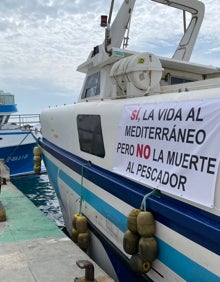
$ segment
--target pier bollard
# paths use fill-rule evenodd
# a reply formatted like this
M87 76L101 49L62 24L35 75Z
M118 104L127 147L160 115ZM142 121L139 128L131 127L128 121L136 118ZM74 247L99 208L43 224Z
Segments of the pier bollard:
M86 260L79 260L77 261L76 262L77 266L82 269L85 269L85 277L77 278L77 277L73 280L76 282L83 282L81 281L90 282L95 282L94 275L94 267L92 263L90 261Z

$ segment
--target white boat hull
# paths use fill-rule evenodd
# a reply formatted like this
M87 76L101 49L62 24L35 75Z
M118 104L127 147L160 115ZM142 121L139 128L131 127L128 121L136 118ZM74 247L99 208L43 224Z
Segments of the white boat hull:
M58 108L43 112L41 116L43 139L41 143L44 154L44 161L51 181L59 199L67 229L71 234L73 215L79 212L80 206L79 198L83 198L82 210L90 224L90 230L99 241L93 240L89 252L99 260L100 264L115 280L122 281L122 277L130 276L129 270L120 268L122 260L126 266L129 258L123 250L123 235L127 228L126 222L129 212L134 208L139 208L144 196L152 190L147 186L119 175L113 172L114 148L110 145L115 143L120 114L125 104L142 103L146 98L138 98L119 101L90 102L84 105L80 104ZM219 193L219 177L218 177L215 191L216 195L215 206L211 209L178 197L164 194L162 198L149 197L148 202L149 208L155 216L156 222L156 236L159 247L159 255L148 274L140 277L133 273L134 277L132 281L140 281L143 277L157 281L216 281L220 277L219 262L219 242L217 244L220 201L218 197ZM105 147L108 148L104 158L99 158L90 154L80 151L77 134L76 118L78 114L97 114L101 115ZM163 96L163 103L175 99L181 101L200 98L220 99L218 89L213 89L209 91L197 91L181 95L175 94ZM161 96L157 95L148 98L148 103L161 100ZM71 121L71 127L64 126ZM112 259L111 268L108 264Z

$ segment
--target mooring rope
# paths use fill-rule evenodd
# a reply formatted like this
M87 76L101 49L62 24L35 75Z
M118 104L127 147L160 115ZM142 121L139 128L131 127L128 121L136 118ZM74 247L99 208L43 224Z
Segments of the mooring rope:
M5 160L6 163L14 153L23 142L31 132L28 132L27 134L21 141L14 149Z
M147 199L151 196L161 197L160 196L161 192L159 191L161 190L155 189L153 190L144 196L141 203L140 210L145 211L147 210Z

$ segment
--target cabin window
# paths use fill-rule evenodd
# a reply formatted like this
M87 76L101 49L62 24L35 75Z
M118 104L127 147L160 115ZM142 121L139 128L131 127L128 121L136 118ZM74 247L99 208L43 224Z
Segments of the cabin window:
M86 80L82 95L82 99L96 96L100 94L100 72L98 72L88 76Z
M188 83L189 82L193 82L193 80L183 78L171 76L171 85L177 84Z
M82 114L77 116L77 122L78 134L79 138L80 150L88 153L94 155L98 156L103 158L105 156L105 152L103 138L101 124L101 119L99 115L86 115Z

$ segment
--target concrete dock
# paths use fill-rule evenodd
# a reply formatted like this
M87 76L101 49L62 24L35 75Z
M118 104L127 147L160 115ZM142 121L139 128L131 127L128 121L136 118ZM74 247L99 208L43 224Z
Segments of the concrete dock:
M0 201L6 214L6 221L0 222L0 282L53 282L60 281L65 282L80 281L80 278L85 278L85 269L78 267L76 262L81 260L80 267L84 261L88 261L92 263L94 267L94 277L95 281L110 282L114 281L97 265L76 245L52 222L23 194L11 183L9 182L1 187Z

